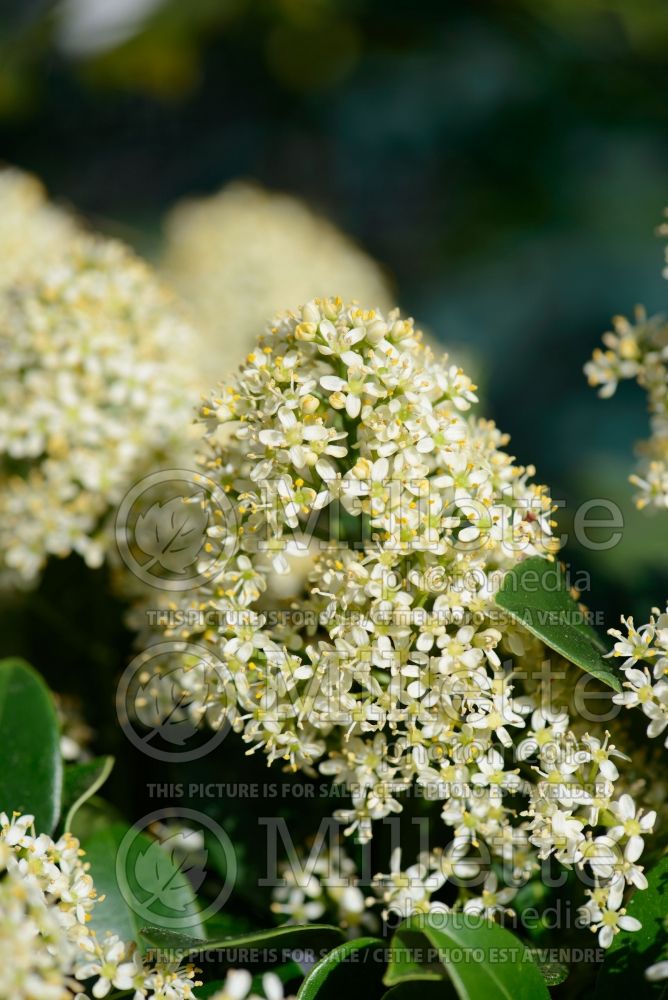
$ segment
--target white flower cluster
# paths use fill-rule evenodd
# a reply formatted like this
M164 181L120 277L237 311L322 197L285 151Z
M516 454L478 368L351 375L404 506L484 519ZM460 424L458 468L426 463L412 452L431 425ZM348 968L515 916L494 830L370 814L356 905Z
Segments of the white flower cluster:
M49 203L42 186L37 179L15 168L0 169L0 291L7 289L17 281L38 270L48 261L57 259L67 244L76 236L77 226L74 220L65 212Z
M626 825L627 796L615 797L618 752L607 735L577 734L567 712L547 705L539 670L547 650L523 630L500 616L493 597L507 570L529 555L554 552L550 531L551 502L544 489L529 482L534 469L518 467L501 448L507 441L494 425L468 416L475 388L461 370L434 359L409 320L345 305L338 300L315 300L277 320L229 387L215 391L202 407L210 454L203 467L228 496L232 518L212 509L201 572L211 575L206 585L181 600L179 626L166 634L184 642L183 685L192 719L229 720L252 748L308 772L315 765L350 794L351 807L334 813L362 842L371 839L373 822L401 811L400 795L414 787L443 804L442 820L454 833L454 851L434 861L448 880L472 846L486 845L490 856L507 864L511 879L527 879L538 861L552 856L567 866L590 867L599 883L597 900L627 882L640 886L645 878L637 863L643 842ZM270 588L271 572L290 571L285 555L310 543L317 553L303 594L283 608ZM491 913L511 897L491 879L480 896L463 893L462 900ZM221 673L187 667L189 640L208 647L221 663ZM176 655L165 662L165 676L173 693ZM643 818L643 833L652 828L652 816Z
M112 989L133 991L134 1000L194 1000L193 988L198 985L193 966L146 965L133 944L124 942L112 933L99 940L89 924L93 907L104 906L104 898L98 897L78 840L67 832L57 842L45 834L35 835L33 816L0 814L0 996L20 1000L86 1000L80 983L85 981L95 999L105 997Z
M668 606L663 614L658 608L654 608L649 622L636 629L632 618L621 618L626 634L616 628L608 631L616 640L611 656L624 658L622 669L626 679L623 683L624 692L613 697L613 701L628 708L639 707L649 721L646 735L652 739L662 735L668 726ZM664 744L668 749L668 735Z
M346 931L350 937L357 937L363 928L372 932L378 929L377 917L368 910L368 902L360 887L354 863L337 844L333 850L313 850L306 861L299 855L279 867L279 873L284 884L273 889L272 911L286 918L288 923L304 924L325 919L332 921Z
M584 367L590 386L599 387L599 395L606 399L613 395L619 382L625 379L634 379L647 391L650 416L651 438L637 447L643 459L640 474L631 476L630 481L640 489L635 502L640 509L650 506L660 509L668 508L668 324L663 316L647 317L643 309L638 309L633 323L624 317L614 317L614 330L606 333L603 338L606 350L596 349L591 360Z
M454 878L464 882L478 878L481 864L466 856L469 848L468 839L455 838L447 849L420 853L416 863L403 870L401 863L401 848L395 849L390 860L390 873L377 875L374 881L374 887L384 903L383 918L387 919L392 913L402 919L420 913L444 913L450 911L451 907L442 902L432 900L433 895L445 886L448 881ZM519 890L509 887L500 888L495 871L488 871L483 879L481 895L471 895L463 904L463 912L490 917L503 912Z
M207 335L205 376L209 386L212 363L221 373L233 370L252 346L267 317L314 296L330 295L335 291L349 299L359 299L384 309L391 305L387 284L379 266L327 221L313 214L305 204L289 196L269 193L258 186L236 181L213 196L185 201L172 210L166 224L167 242L163 266L168 280L192 307L199 323Z
M465 914L492 918L503 913L532 873L533 859L529 852L530 845L541 845L537 857L542 860L552 855L569 868L582 869L587 866L595 888L585 891L590 900L579 910L579 923L597 932L600 946L607 948L620 930L637 931L642 925L621 907L626 885L645 890L648 884L638 860L644 849L644 837L653 831L656 813L637 810L631 795L624 794L614 801L609 800L613 783L601 777L597 784L603 790L594 798L585 792L585 800L591 802L591 812L574 816L572 811L554 810L536 838L519 827L505 827L500 839L506 850L494 851L494 842L486 841L491 854L497 853L510 884L500 886L497 872L481 862L479 841L472 841L462 825L447 848L420 854L416 863L403 871L399 852L394 853L389 874L377 875L374 884L385 905L383 916L387 919L392 913L403 918L415 913L446 912L461 908ZM431 898L450 881L459 887L459 896L454 906ZM609 809L612 825L594 837L591 829L598 825L598 817L592 820L592 812L604 808ZM472 843L479 849L474 856L467 856ZM545 786L540 794L550 795L554 790ZM583 785L581 779L575 790L581 792Z
M180 319L171 299L144 264L117 242L80 235L30 277L15 284L0 297L0 548L3 553L5 575L32 584L49 555L63 556L76 551L92 566L99 566L112 542L106 519L136 479L179 451L191 419L188 372L193 354L191 329Z

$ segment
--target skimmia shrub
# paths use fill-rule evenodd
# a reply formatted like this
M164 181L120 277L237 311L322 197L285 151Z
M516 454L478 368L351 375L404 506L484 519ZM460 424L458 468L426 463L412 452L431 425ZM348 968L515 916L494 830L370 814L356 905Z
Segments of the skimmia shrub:
M65 647L47 666L63 694L56 698L23 660L0 660L0 736L7 751L0 776L0 997L16 1000L261 1000L402 997L455 991L464 1000L504 995L544 1000L568 976L564 995L598 996L661 990L668 970L666 920L668 866L660 830L667 816L663 746L668 726L668 607L639 627L625 617L608 654L559 558L551 494L508 451L508 437L476 414L477 388L459 366L434 354L410 319L391 309L385 277L371 260L297 201L242 184L180 207L170 216L164 266L202 324L198 333L150 269L118 242L91 235L72 216L48 203L38 182L16 171L0 170L0 602L8 598L7 634L14 635L13 608L50 625ZM649 393L652 432L636 482L640 506L666 507L666 322L638 313L634 323L620 319L585 370L606 397L623 378L635 378ZM49 606L51 579L33 592L48 557L76 553L92 568L108 559L113 574L82 574L103 591L88 665L72 559L72 590ZM123 651L102 640L111 590L130 604L140 652L126 666ZM201 398L196 428L191 426L201 379L223 374L251 348L237 370ZM79 692L61 666L73 652L86 679ZM100 748L119 752L110 804L100 793L115 764ZM258 339L265 316L278 315Z
M635 931L640 925L622 906L626 886L647 886L639 860L656 816L636 805L619 776L624 754L598 726L593 731L546 695L540 672L548 650L511 618L500 614L494 598L509 571L531 556L553 557L552 504L546 489L531 482L534 469L518 466L504 449L508 439L491 423L470 415L476 388L461 369L434 358L410 320L330 299L317 299L276 319L231 382L210 394L199 411L206 428L202 475L217 485L229 505L212 507L200 569L207 581L172 604L176 624L163 635L184 642L182 681L191 717L220 726L229 720L250 748L295 770L327 775L350 793L350 806L334 813L358 841L368 842L376 822L402 810L402 796L417 784L436 802L451 839L446 849L424 853L409 867L394 853L390 872L376 880L387 914L445 911L462 904L467 912L492 916L505 910L520 885L548 858L589 873L589 901L580 914L607 948L620 929ZM287 555L303 551L314 560L302 592L291 604L281 605L272 591L273 574L290 573ZM475 891L465 887L447 903L431 899L448 881L460 886L483 868L489 872ZM221 668L214 672L192 662L189 643L209 648ZM166 698L174 697L174 656L165 658ZM557 667L575 672L556 657Z

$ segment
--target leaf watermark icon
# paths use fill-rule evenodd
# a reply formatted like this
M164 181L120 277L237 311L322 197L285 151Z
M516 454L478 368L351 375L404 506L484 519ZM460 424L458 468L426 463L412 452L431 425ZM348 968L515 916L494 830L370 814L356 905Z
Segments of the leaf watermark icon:
M188 591L216 578L224 569L238 548L237 512L221 487L208 477L196 471L183 469L167 469L152 473L139 481L128 491L118 508L115 523L116 544L123 563L138 580L154 589L170 591ZM215 545L210 543L215 521Z
M132 660L121 675L116 693L116 713L123 733L137 749L156 760L182 763L202 758L217 747L228 734L236 707L236 698L231 676L225 664L206 647L177 640L154 644ZM202 698L208 690L218 692L215 716L207 719L209 725L203 725ZM190 693L193 686L198 694Z
M208 517L200 506L188 503L182 498L176 497L164 503L156 502L138 516L135 531L135 539L139 548L151 558L142 567L147 572L151 572L155 565L176 574L183 574L195 561L200 551L205 537Z
M135 861L134 872L137 884L149 894L144 904L149 910L155 902L160 902L175 912L184 912L187 908L187 897L183 891L184 881L189 883L194 891L198 891L206 876L206 863L209 851L203 850L204 857L202 864L188 857L182 855L177 844L181 842L182 835L178 832L161 842L155 841L148 846L145 851L139 853Z
M145 684L139 684L136 690L135 701L135 718L149 730L141 739L144 744L150 743L157 734L167 742L176 746L184 746L197 731L198 727L189 717L183 717L183 713L187 712L192 703L188 695L176 681L169 682L162 678L162 691L156 689L155 678L149 677Z
M116 856L115 871L119 890L128 907L147 925L156 925L169 930L189 931L197 936L204 936L203 923L223 907L235 885L237 873L237 858L232 842L223 828L204 813L188 808L167 807L152 812L135 823L123 837ZM206 836L206 842L225 862L223 883L216 896L205 907L196 896L197 891L205 881L210 854L208 847L204 846ZM184 835L184 825L188 832Z

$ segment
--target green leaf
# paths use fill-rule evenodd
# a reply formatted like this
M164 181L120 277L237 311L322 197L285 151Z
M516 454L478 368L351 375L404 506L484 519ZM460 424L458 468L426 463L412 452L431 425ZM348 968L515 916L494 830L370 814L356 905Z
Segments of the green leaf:
M545 1000L549 994L540 972L532 958L530 950L515 936L494 922L461 913L415 915L400 925L393 938L391 962L383 982L389 986L413 979L450 979L460 1000L481 1000L486 997L501 1000Z
M308 925L284 925L266 930L205 940L150 925L141 929L142 936L147 943L157 949L169 950L183 957L205 950L219 950L243 948L291 948L319 950L333 947L341 942L343 934L339 928L328 925L310 924Z
M385 945L381 939L365 937L345 942L335 948L321 959L304 979L297 995L298 1000L339 1000L344 990L351 996L367 995L372 996L377 995L382 983L382 975L385 967L384 956Z
M416 926L420 918L416 917L403 922L393 936L390 962L384 980L385 985L393 985L408 981L440 981L447 977L443 964L428 952L433 951L421 927Z
M668 993L666 980L652 983L643 978L645 969L664 958L668 941L664 924L668 911L668 855L666 855L647 873L648 889L635 891L626 908L628 915L637 918L643 926L638 932L619 931L606 953L597 983L596 1000L608 1000L613 996L631 995L634 1000L656 999Z
M252 930L253 922L248 916L227 909L214 914L205 921L205 925L207 934L207 938L219 938L236 934L249 932Z
M210 947L219 947L218 943L212 940L204 939L151 925L141 927L141 934L144 941L153 948L161 950L169 950L182 957L186 957L197 952Z
M622 690L619 678L602 654L606 648L604 642L591 626L582 620L582 613L577 603L571 596L563 573L558 564L539 557L532 557L523 561L506 575L496 598L497 604L553 650L618 692Z
M138 942L141 922L127 904L120 891L116 876L116 858L119 846L128 829L124 824L112 824L94 833L82 843L98 895L106 897L93 908L90 926L95 930L98 936L103 936L107 931L117 934L122 940Z
M99 832L116 823L126 826L121 812L114 806L97 795L92 795L78 810L73 818L70 831L82 844L88 841L92 835Z
M62 764L59 742L59 729L54 703L48 688L35 670L19 658L0 661L0 738L3 749L3 764L0 773L0 810L11 816L13 811L34 814L36 831L50 833L56 828L60 813L62 778Z
M82 843L98 892L106 897L93 908L91 926L100 935L109 930L126 940L133 940L142 946L141 931L149 912L157 927L164 917L171 923L182 916L184 926L204 940L204 929L199 916L195 894L182 865L156 841L142 832L132 832L132 828L116 823L94 833ZM117 858L123 844L124 861L117 871Z
M83 804L97 792L107 780L114 766L114 758L110 756L101 757L79 764L72 765L65 768L61 808L61 813L65 813L64 830L70 831L76 814Z

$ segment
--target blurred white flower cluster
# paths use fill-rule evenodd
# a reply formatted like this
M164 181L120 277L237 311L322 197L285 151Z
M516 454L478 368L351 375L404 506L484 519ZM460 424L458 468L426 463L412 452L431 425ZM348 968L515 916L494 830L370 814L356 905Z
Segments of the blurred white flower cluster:
M27 584L34 582L48 557L78 552L90 566L99 566L112 544L108 519L128 488L141 476L178 456L192 418L192 379L189 375L196 349L194 335L180 316L171 297L158 283L147 266L117 242L78 233L41 259L38 241L32 251L40 261L8 285L0 296L0 545L4 578ZM43 205L47 231L52 210ZM0 246L6 221L0 219Z
M312 773L315 765L350 794L351 806L334 813L363 843L372 837L373 823L402 810L400 796L417 785L423 795L442 803L442 820L454 835L452 851L419 864L418 890L403 871L385 887L387 909L429 903L422 868L437 888L465 867L484 880L492 858L503 864L509 883L525 880L548 858L593 872L597 904L614 903L625 884L645 885L638 861L643 843L620 820L629 803L615 791L620 754L607 736L578 732L566 709L555 709L540 670L548 651L521 628L500 615L493 598L507 570L529 555L554 553L550 519L552 504L544 488L528 482L534 470L517 466L502 448L508 440L491 424L468 415L476 390L462 370L434 359L410 321L326 298L278 318L230 385L216 390L201 408L210 452L202 467L227 496L235 517L226 519L212 508L201 570L210 580L175 603L179 624L161 635L184 642L182 679L191 718L231 722L254 751ZM282 606L271 589L271 574L291 571L285 555L316 543L314 564L299 600ZM494 913L513 896L492 880L459 897L477 910ZM187 669L189 640L208 647L221 663L220 675ZM165 659L165 675L171 692L179 653ZM484 844L488 863L466 855ZM651 815L643 820L643 833L654 824Z
M358 937L363 927L370 932L378 931L378 918L367 908L370 902L361 890L354 862L343 851L339 844L328 850L317 842L306 860L299 854L278 868L283 884L273 890L272 911L287 919L287 923L302 924L320 921L324 919L335 923L347 932L350 938Z
M10 287L13 283L39 271L47 262L56 260L66 246L77 234L77 224L70 215L47 201L43 187L37 179L15 168L0 169L0 292Z
M313 214L306 205L287 195L273 194L248 183L234 182L213 196L183 202L171 211L166 224L166 246L163 267L167 279L192 307L199 324L207 334L206 377L209 385L212 365L223 373L236 367L255 342L257 334L268 317L314 297L339 294L348 299L357 299L386 310L391 305L387 282L379 266L329 222Z
M56 841L45 834L35 835L33 816L0 814L0 996L20 1000L86 1000L80 983L85 981L95 999L105 997L113 990L133 990L135 1000L192 1000L197 983L193 966L150 965L145 963L135 946L109 934L100 940L90 926L92 910L98 906L104 907L104 898L98 897L78 840L67 832Z
M633 618L621 618L626 634L616 628L608 631L617 640L610 655L625 658L621 668L626 678L623 684L624 692L613 697L615 703L631 708L638 707L648 719L647 736L653 738L661 736L668 727L668 606L663 614L659 608L653 608L650 621L636 629ZM668 749L668 735L664 743Z
M668 509L668 324L663 316L648 317L643 309L636 310L635 323L622 316L613 319L614 329L603 336L605 351L597 348L584 370L590 385L599 388L599 395L604 398L611 398L621 380L634 379L647 391L650 416L651 437L638 445L642 463L638 474L630 477L630 481L639 489L635 502L639 508L652 507L659 509Z

